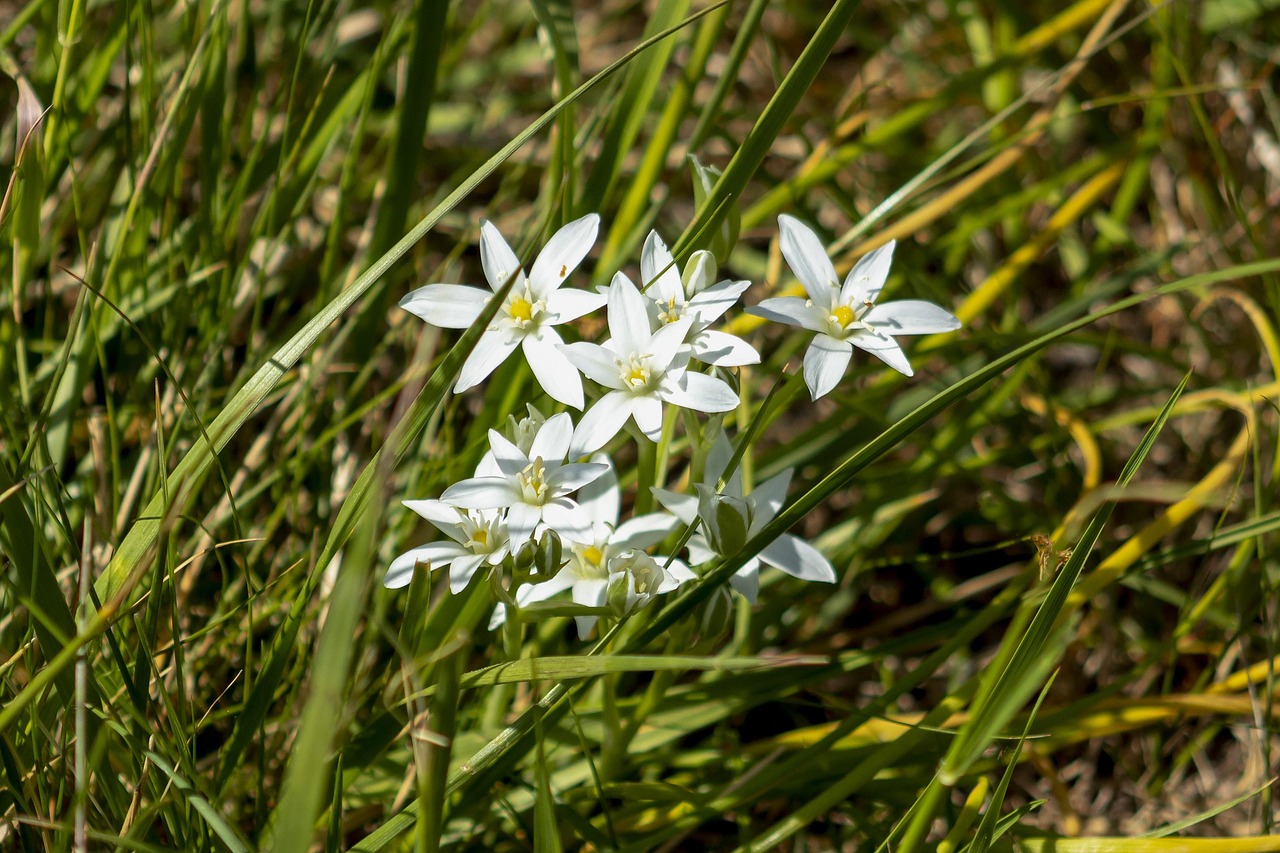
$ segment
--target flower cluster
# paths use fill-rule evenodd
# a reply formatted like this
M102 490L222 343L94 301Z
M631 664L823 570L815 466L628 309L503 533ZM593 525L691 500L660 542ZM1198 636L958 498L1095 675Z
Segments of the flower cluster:
M478 574L488 576L498 601L490 627L545 613L574 616L581 636L589 632L600 617L621 618L698 576L697 568L736 554L782 509L791 477L789 469L746 491L741 471L729 469L733 450L716 417L741 404L728 372L761 361L755 349L740 337L712 328L749 288L748 281L716 280L716 261L708 251L693 252L682 270L658 234L650 233L642 249L639 287L621 271L599 293L564 286L593 247L600 221L595 213L565 225L545 245L527 274L496 228L486 221L481 228L481 261L489 289L442 283L429 284L403 298L400 306L438 328L469 328L498 292L504 300L463 366L454 390L461 392L482 382L519 347L542 390L557 403L583 412L576 425L568 411L545 417L530 404L527 418L510 418L506 433L489 430L489 447L472 476L448 487L437 499L404 502L447 538L411 549L393 560L383 583L391 589L409 584L417 567L448 568L450 591L461 592ZM958 329L956 317L928 301L904 300L877 304L892 258L893 242L861 258L840 286L833 264L815 234L790 216L779 218L781 251L808 296L768 298L748 312L815 332L804 360L804 378L814 401L833 390L844 373L857 346L909 377L913 371L894 337ZM687 493L654 487L651 494L665 510L622 519L622 497L610 457L599 452L631 423L636 440L658 442L674 428L668 406L713 417L688 439L694 453ZM785 533L752 555L729 581L733 589L755 603L762 564L808 581L835 582L831 563L809 543ZM609 334L603 341L565 341L557 328L605 306ZM677 547L677 533L689 526L698 531L687 538L688 561L650 550Z

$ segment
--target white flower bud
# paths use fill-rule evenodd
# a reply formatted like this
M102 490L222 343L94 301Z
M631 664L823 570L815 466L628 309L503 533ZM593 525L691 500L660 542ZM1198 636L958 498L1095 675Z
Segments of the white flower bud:
M731 555L739 552L748 540L753 516L752 504L743 497L719 494L709 485L700 483L695 485L698 495L698 513L702 523L704 535L713 550L720 555Z

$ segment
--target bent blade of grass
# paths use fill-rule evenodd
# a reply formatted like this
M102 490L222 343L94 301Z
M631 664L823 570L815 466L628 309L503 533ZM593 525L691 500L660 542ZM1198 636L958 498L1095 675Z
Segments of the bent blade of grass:
M976 712L960 730L938 774L945 784L952 785L962 776L1024 703L1028 693L1036 687L1035 670L1043 666L1046 660L1056 658L1067 637L1049 654L1050 637L1060 630L1068 613L1068 600L1084 566L1111 514L1113 504L1107 503L1096 512L1066 563L1061 569L1023 636L1008 635L1006 641L1014 650L999 673L975 699ZM1134 477L1153 446L1190 378L1189 372L1184 377L1125 465L1117 484L1122 487Z
M198 480L213 462L216 455L239 430L289 370L331 324L348 309L448 213L518 150L553 121L557 114L653 46L728 2L723 0L646 39L571 92L512 139L465 180L436 207L289 340L241 388L207 428L212 446L203 440L192 447L168 477L169 493L178 494L183 484ZM111 598L138 563L145 561L158 540L167 505L163 492L156 494L132 527L109 565L94 585L102 599Z

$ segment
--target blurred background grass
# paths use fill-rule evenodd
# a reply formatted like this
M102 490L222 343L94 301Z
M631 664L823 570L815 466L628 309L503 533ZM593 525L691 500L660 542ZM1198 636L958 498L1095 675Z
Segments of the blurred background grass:
M829 11L816 3L739 1L710 11L588 91L456 203L440 204L547 108L643 40L707 7L693 2L261 3L251 0L167 5L0 0L0 162L10 168L0 234L0 510L3 514L0 667L4 700L0 846L65 850L81 814L93 847L195 849L267 845L305 704L331 701L335 721L313 785L318 845L398 846L390 816L418 797L423 742L408 735L439 660L425 601L370 585L391 557L426 534L397 500L434 495L475 466L487 427L500 424L535 388L522 365L507 364L483 393L447 399L398 465L379 467L362 541L322 561L339 509L410 403L444 345L394 302L425 281L479 282L478 222L491 218L526 259L558 223L596 209L605 217L594 283L636 265L637 246L651 226L673 243L697 215L685 154L723 169L740 150ZM731 636L695 651L778 663L767 670L680 676L645 720L624 777L600 785L582 755L599 737L599 696L588 685L567 721L540 733L543 751L472 777L450 803L449 840L477 849L530 847L542 772L564 845L606 847L873 849L928 802L921 797L997 647L1017 639L1019 593L1046 584L1099 505L1115 511L1079 588L1080 607L1033 687L1058 668L1005 793L997 784L1026 715L930 811L933 841L980 843L980 813L1007 817L1010 837L1140 834L1174 824L1186 838L1269 834L1274 824L1276 600L1277 275L1264 271L1157 297L1069 336L918 430L799 525L834 561L841 579L834 591L768 576L757 609L739 608ZM852 17L734 200L742 236L724 271L756 281L748 303L790 284L773 238L779 212L808 220L851 261L872 244L899 239L891 291L956 308L966 329L913 347L914 381L888 376L864 358L831 399L782 412L746 464L758 479L794 465L801 489L933 394L1022 343L1116 300L1176 279L1277 257L1280 163L1276 4L1243 0L1149 4L1081 0L1074 5L967 2L841 4ZM542 693L536 682L464 692L455 766ZM165 482L228 405L276 359L280 370L205 471ZM282 349L423 217L439 217L325 332L281 362ZM94 624L91 589L158 494L155 545L130 561L130 593ZM348 664L331 669L316 650L336 582L355 564L360 605ZM1113 488L1121 467L1181 378L1190 382L1133 484ZM743 378L753 404L804 340L758 331L767 364ZM530 656L581 649L555 620L529 638ZM614 676L635 703L654 680L643 674ZM437 590L431 626L458 618ZM823 666L782 666L790 654L826 656ZM489 663L486 634L465 669ZM341 687L316 701L321 671ZM79 687L68 663L82 650Z

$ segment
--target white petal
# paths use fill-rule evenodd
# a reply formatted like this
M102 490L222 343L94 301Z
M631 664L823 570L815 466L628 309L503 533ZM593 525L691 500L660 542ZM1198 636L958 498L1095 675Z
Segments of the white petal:
M523 339L523 351L530 368L538 382L548 395L559 402L580 410L583 406L584 400L581 378L577 369L557 347L564 345L558 335L551 327L544 327Z
M460 533L460 521L465 514L452 505L435 499L425 500L403 500L402 504L423 518L427 520L441 532L460 543L464 543L467 539Z
M442 328L462 329L469 328L481 314L490 295L478 288L455 284L429 284L408 294L400 300L399 306L425 321L430 325Z
M879 247L861 258L847 276L841 291L841 304L858 305L866 301L875 302L881 291L889 273L896 241L891 241L883 246Z
M731 576L729 582L732 588L744 596L750 604L755 605L758 599L760 561L752 559L749 564L740 569Z
M576 342L571 344L561 345L559 348L571 364L596 383L619 391L624 385L614 353L600 345L587 342Z
M598 309L606 304L608 298L602 294L571 288L562 288L551 293L547 298L547 310L551 316L545 321L549 324L558 325L573 320Z
M631 396L620 391L613 391L603 397L583 415L574 432L568 458L578 458L599 448L615 436L632 413L633 405Z
M646 352L650 337L649 317L644 298L628 278L620 272L614 276L608 291L608 325L617 353L630 355Z
M593 541L593 527L590 519L578 504L570 500L561 498L544 505L542 515L544 522L565 540L576 543L587 544Z
M455 391L462 392L476 385L490 375L511 353L515 349L517 340L504 332L496 331L486 331L479 339L464 364L455 387Z
M508 528L513 550L517 549L519 545L532 537L535 529L542 518L544 508L517 501L513 503L508 512Z
M491 428L488 433L493 458L500 474L508 478L513 477L529 465L531 458L522 451L501 433Z
M750 281L736 281L724 280L695 295L689 302L689 311L694 314L700 324L708 324L716 320L735 304L750 285Z
M440 500L462 508L475 509L489 509L507 507L519 501L519 495L513 483L505 478L489 477L479 477L461 481L450 486L442 494Z
M849 341L841 341L824 334L817 334L806 351L803 367L804 378L811 394L811 398L815 401L828 393L838 384L846 370L852 355L852 349Z
M559 462L564 459L569 447L573 431L572 418L566 413L560 413L547 419L539 429L531 444L529 456L531 459L540 457L545 461Z
M555 493L564 494L574 491L600 478L610 471L610 466L597 463L569 463L551 472L546 479L546 483Z
M820 307L828 308L832 306L839 280L835 270L824 247L812 230L796 219L782 214L779 218L780 242L781 252L813 302Z
M913 376L913 371L905 355L900 347L892 338L875 331L867 331L853 335L847 340L852 344L874 355L899 372L907 376Z
M684 290L679 271L669 250L656 231L651 231L647 237L642 249L641 260L641 280L647 296L651 299L660 299L664 302L674 298L680 301L684 300Z
M714 487L723 474L732 458L734 450L733 446L724 430L719 429L709 451L704 467L703 483ZM731 492L726 488L726 493L737 496L741 496L741 489Z
M708 413L730 411L738 406L739 398L729 385L720 379L694 372L685 372L677 382L663 385L662 395L666 401L687 409Z
M760 359L759 354L744 340L728 333L711 330L703 330L693 337L691 342L693 357L701 362L722 367L736 367L759 363Z
M659 328L638 351L651 355L651 364L655 369L664 370L673 364L679 351L687 336L693 319L686 317ZM683 359L687 362L687 356Z
M709 280L714 276L717 266L714 256L711 252L704 250L696 250L690 257L686 265L682 279L684 287L684 293L691 299L707 289Z
M547 294L557 289L565 278L573 272L590 251L596 239L599 225L599 216L593 213L565 225L556 232L542 250L530 271L529 278L530 287L536 294Z
M690 540L688 544L688 549L691 563L695 565L700 565L712 562L718 559L720 555L710 548L704 536L700 534L695 534Z
M671 560L671 564L664 569L665 578L656 591L662 593L670 592L684 583L696 580L698 576L685 564L679 560Z
M483 221L481 228L481 262L487 280L492 290L496 292L504 286L512 273L520 270L520 262L496 228L491 222ZM521 283L518 279L514 287L519 288ZM523 278L523 271L518 274Z
M686 525L692 524L697 517L698 500L696 496L682 494L659 488L653 486L651 490L655 498L680 521Z
M763 549L758 556L764 562L792 576L802 580L829 583L835 583L836 575L830 562L810 544L799 538L788 534L784 534Z
M592 607L599 607L605 604L608 582L602 579L586 579L575 582L572 587L572 600L577 604Z
M681 519L665 512L654 512L634 517L618 526L610 540L611 544L618 547L644 549L656 544L673 532L682 524Z
M477 571L483 564L485 559L484 555L476 555L468 554L459 557L452 562L449 572L450 593L457 594L464 590Z
M593 481L583 486L578 495L579 504L595 524L617 525L620 512L620 491L616 474L607 456L601 452L590 457L592 462L606 465L608 470Z
M634 398L632 414L638 427L650 441L657 442L661 436L662 429L663 411L661 402L654 396L641 396Z
M755 534L778 514L785 502L793 471L789 468L785 470L754 489L749 498L756 510L752 519L751 534Z
M930 334L956 330L962 326L957 317L936 304L923 300L899 300L877 305L863 317L863 322L890 336Z
M390 589L397 589L406 586L411 582L416 565L420 562L429 564L432 570L446 566L464 552L458 544L438 542L414 548L396 557L392 562L383 580L383 585Z
M824 332L827 327L827 312L799 297L776 297L764 300L758 304L748 308L746 313L775 322L796 326L817 332Z

